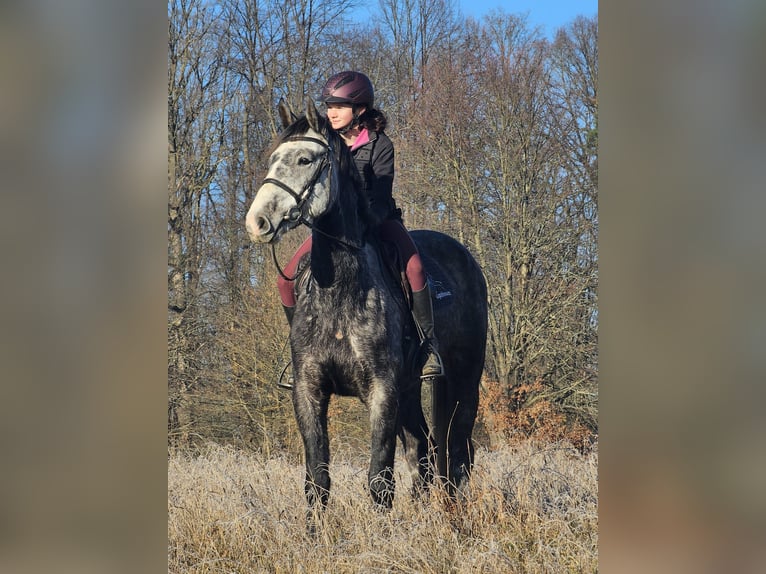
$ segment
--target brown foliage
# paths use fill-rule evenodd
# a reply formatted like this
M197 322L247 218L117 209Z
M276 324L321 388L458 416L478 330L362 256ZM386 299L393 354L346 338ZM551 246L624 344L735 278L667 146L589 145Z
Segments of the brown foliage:
M552 442L569 442L581 451L589 448L596 438L592 431L579 422L569 420L558 404L545 395L546 389L539 379L531 383L519 385L509 390L495 381L483 381L482 392L479 409L479 418L486 428L492 442L496 443L508 441L514 443L521 440L534 439L543 443Z

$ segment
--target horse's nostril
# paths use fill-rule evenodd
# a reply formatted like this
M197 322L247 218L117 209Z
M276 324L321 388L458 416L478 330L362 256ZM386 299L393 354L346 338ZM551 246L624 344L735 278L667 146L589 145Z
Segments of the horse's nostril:
M256 228L259 232L259 233L263 234L267 233L270 229L270 223L268 219L264 217L260 216L256 218Z

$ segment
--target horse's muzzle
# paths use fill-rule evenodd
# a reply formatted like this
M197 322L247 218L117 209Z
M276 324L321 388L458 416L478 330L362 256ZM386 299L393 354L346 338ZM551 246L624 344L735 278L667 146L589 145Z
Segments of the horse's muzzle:
M271 242L275 236L275 229L271 222L268 218L261 215L249 214L246 220L246 229L252 242L266 243Z

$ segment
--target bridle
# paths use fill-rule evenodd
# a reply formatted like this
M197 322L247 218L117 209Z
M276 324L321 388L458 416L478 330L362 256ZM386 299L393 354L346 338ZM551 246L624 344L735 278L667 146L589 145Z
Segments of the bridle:
M285 142L292 141L309 141L322 146L325 150L320 163L312 176L307 182L299 193L294 191L291 187L279 180L272 178L266 178L262 181L262 185L270 183L279 187L290 194L296 202L296 206L291 208L279 224L274 233L275 237L282 225L289 222L291 223L298 222L311 227L311 223L305 219L303 213L305 204L313 195L315 186L324 170L330 167L329 156L332 151L332 149L329 143L320 139L308 136L295 136L285 139Z
M299 193L283 182L273 178L265 178L261 185L268 183L275 185L290 194L296 202L295 206L291 208L278 224L273 236L276 237L282 225L289 223L302 223L311 229L352 249L358 249L362 246L352 244L340 238L331 235L315 227L304 215L305 205L314 193L315 186L325 169L331 169L332 165L329 159L333 149L329 142L309 136L293 136L285 139L283 143L291 141L307 141L315 143L326 149L314 173ZM298 277L299 273L291 278L285 275L277 260L274 242L271 243L272 256L276 269L282 278L292 282Z

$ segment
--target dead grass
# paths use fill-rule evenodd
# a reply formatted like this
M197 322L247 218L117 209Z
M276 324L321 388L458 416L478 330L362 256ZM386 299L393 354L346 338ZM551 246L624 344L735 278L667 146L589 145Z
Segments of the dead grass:
M401 459L397 458L397 494L392 511L384 513L374 511L365 487L366 474L365 461L338 454L331 463L332 486L331 501L316 538L306 535L302 467L281 458L267 458L232 448L210 445L196 457L172 452L168 461L168 573L331 573L405 573L422 574L526 572L543 574L597 572L597 451L584 455L563 444L537 445L531 442L495 451L480 450L468 499L457 505L448 504L435 490L426 500L414 501L408 494L410 482Z

